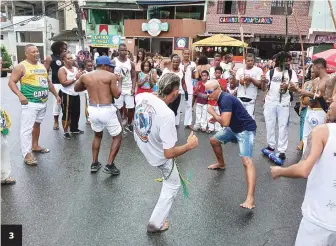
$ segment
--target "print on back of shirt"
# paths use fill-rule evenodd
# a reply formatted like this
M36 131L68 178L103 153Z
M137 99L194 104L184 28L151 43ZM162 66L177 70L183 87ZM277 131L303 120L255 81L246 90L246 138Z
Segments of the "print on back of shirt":
M157 114L154 108L150 105L149 105L147 100L144 100L143 102L136 107L135 114L135 131L138 136L144 143L148 143L148 135L150 134L152 126L152 122L153 114Z

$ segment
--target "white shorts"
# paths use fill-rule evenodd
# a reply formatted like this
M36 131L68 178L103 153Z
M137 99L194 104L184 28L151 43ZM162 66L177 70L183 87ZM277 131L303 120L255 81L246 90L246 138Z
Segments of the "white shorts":
M302 218L296 239L295 246L327 246L336 245L336 232L328 230L313 223L304 218Z
M134 97L134 96L126 94L121 94L119 98L117 99L115 99L115 101L114 105L119 109L120 109L124 106L124 102L126 104L126 108L129 109L135 108Z
M111 136L116 136L120 134L122 129L119 121L117 115L117 109L115 106L111 105L112 106L103 106L99 107L91 106L88 107L89 119L91 123L91 127L93 131L97 132L101 132L106 128Z

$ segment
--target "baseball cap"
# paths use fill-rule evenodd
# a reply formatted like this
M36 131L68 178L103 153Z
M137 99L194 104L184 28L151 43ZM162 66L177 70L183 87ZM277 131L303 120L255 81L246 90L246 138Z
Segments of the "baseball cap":
M112 63L111 59L109 58L111 57L105 56L101 56L97 58L96 61L96 65L107 65L114 68L115 67L116 67L115 63Z

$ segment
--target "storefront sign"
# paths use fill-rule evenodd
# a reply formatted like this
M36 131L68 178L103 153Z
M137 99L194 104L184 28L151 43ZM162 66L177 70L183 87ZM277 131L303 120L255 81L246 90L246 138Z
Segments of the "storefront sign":
M161 32L162 31L168 31L169 27L169 25L167 22L163 23L158 19L152 19L147 23L142 23L142 31L147 31L149 35L154 36L158 36Z
M271 17L240 17L240 20L239 17L235 16L236 17L220 17L219 19L219 23L238 23L255 24L272 24L273 18Z
M179 50L188 49L189 45L189 38L187 37L175 37L174 40L174 50Z
M120 36L106 35L95 35L91 36L91 46L94 47L101 47L116 48L119 46L120 42Z
M315 42L320 43L336 43L336 36L319 36L319 35L315 37Z

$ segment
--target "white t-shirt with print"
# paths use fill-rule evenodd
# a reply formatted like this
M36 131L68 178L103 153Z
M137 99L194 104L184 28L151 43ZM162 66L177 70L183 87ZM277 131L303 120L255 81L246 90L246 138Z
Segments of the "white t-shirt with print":
M124 62L122 62L117 58L119 57L115 57L114 60L116 65L115 70L114 68L115 73L120 75L122 80L122 95L131 95L132 88L133 84L132 83L132 79L131 75L132 65L130 59L126 58L128 59Z
M279 94L280 89L280 85L282 81L282 78L283 72L278 70L279 69L275 67L273 76L271 82L270 79L270 71L266 72L266 77L270 82L269 87L270 88L265 98L265 104L274 104L278 105L279 104L283 105L285 106L290 104L290 97L289 90L286 91L286 93L282 94L282 99L280 104L280 93ZM292 69L292 74L291 81L289 81L289 77L288 70L285 70L284 75L284 82L289 83L289 82L296 83L298 82L297 73L293 70Z
M180 79L179 94L184 94L184 90L182 86L183 73L183 69L180 68L178 72L174 72L170 70L167 68L165 68L162 73L162 76L159 78L162 78L164 74L169 73L173 73L177 75ZM189 90L188 93L189 95Z
M196 64L190 60L189 65L186 70L185 77L185 81L188 93L188 94L192 95L193 93L193 84L192 71L195 71L196 67ZM181 62L180 66L180 70L184 71L184 66Z
M136 106L134 120L135 121L134 134L135 140L139 148L146 158L150 165L155 166L159 166L164 164L169 160L164 157L164 149L170 149L174 147L177 141L177 134L175 126L175 116L173 111L159 98L151 93L142 93L135 96Z
M244 77L244 71L245 73L245 75L253 78L257 80L260 80L262 75L263 75L263 72L261 68L255 66L251 69L245 69L245 71L244 70L244 68L239 68L236 73L236 80L240 81L240 78ZM243 97L255 100L257 96L258 88L251 82L249 86L248 86L245 91L244 85L239 84L237 92L237 97Z

